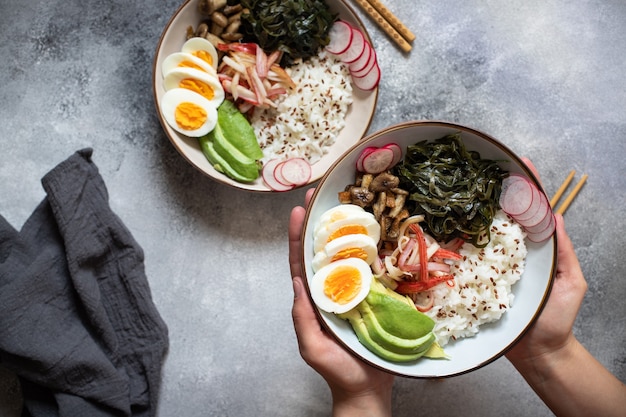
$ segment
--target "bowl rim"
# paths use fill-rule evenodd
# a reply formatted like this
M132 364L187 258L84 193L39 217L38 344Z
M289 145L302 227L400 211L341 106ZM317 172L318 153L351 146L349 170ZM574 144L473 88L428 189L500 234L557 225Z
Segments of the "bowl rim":
M179 155L185 159L187 163L204 176L220 183L234 189L246 192L279 194L284 192L271 190L268 186L266 189L246 188L236 185L220 175L214 175L204 170L191 159L182 148L167 132L167 124L162 115L159 106L159 101L156 87L159 74L158 67L158 61L160 57L160 52L167 34L175 20L179 17L183 10L190 6L189 3L198 0L185 0L175 11L170 17L160 35L154 53L152 61L151 87L152 91L153 103L155 107L157 117L161 125L161 130L168 140L169 143L174 146ZM372 39L365 25L359 15L351 5L345 0L337 0L337 2L347 9L351 15L350 18L355 20L363 31L363 33L368 41L372 44ZM364 137L372 123L378 102L379 94L379 86L370 92L373 96L372 111L367 123L363 128L360 140ZM287 192L310 186L319 182L323 175L318 178L310 181L306 184L294 187Z
M516 163L533 182L540 187L541 192L545 193L540 181L517 154L506 145L494 137L480 130L456 123L440 120L420 119L416 120L400 122L381 129L366 136L356 143L335 161L320 180L313 192L308 204L305 208L305 216L300 241L301 276L308 296L318 320L326 331L345 349L351 354L373 367L398 376L415 379L432 379L449 378L469 373L479 369L495 361L505 355L525 335L538 319L546 304L552 290L556 274L558 257L556 232L552 235L553 255L548 281L538 306L530 319L516 337L505 346L496 354L474 365L460 371L438 375L418 375L402 373L379 365L360 355L351 348L348 343L341 339L329 325L319 309L313 301L306 271L305 258L305 248L307 224L311 221L311 209L319 194L322 186L337 167L348 155L356 149L390 132L416 126L445 127L473 134L486 140L512 157Z

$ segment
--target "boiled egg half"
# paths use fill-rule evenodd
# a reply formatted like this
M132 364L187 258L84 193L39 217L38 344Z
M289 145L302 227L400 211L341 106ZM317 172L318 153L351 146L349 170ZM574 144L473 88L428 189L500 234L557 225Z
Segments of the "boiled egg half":
M366 297L369 292L373 276L372 272L368 264L361 259L355 258L349 258L335 261L329 264L317 271L311 279L310 288L311 296L314 302L320 309L330 313L340 314L349 311L361 302Z
M166 91L176 88L181 88L189 90L201 95L212 104L216 109L222 103L225 97L224 91L217 77L199 70L192 68L177 67L169 71L164 78L163 84Z
M314 236L314 252L319 252L329 242L335 239L346 235L355 234L366 235L370 237L376 242L380 240L381 229L380 225L372 213L367 212L363 210L352 213L344 218L337 218L329 219L329 221L321 222L316 229Z
M218 61L218 57L216 49L211 42L204 38L200 37L193 37L186 41L183 45L181 49L182 52L189 53L201 59L210 65L215 69L217 69Z
M217 77L217 72L212 66L205 61L189 53L181 52L177 52L169 55L163 61L161 69L162 71L162 76L164 77L172 70L178 68L191 68L196 69Z
M357 258L363 260L368 266L372 264L378 255L377 242L369 236L364 234L349 234L332 240L323 246L321 250L315 253L312 262L313 271L317 271L326 265L342 259L353 258Z
M174 88L165 92L162 98L160 108L162 116L171 127L178 132L184 135L192 137L200 137L205 135L214 129L216 125L218 117L217 109L215 105L201 95L184 88Z

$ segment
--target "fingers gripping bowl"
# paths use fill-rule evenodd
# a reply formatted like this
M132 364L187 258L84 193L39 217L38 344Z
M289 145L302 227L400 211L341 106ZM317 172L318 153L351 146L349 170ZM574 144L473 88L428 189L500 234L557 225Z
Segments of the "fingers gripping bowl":
M312 164L310 177L307 184L313 183L321 178L335 160L364 135L371 121L378 96L378 89L364 90L353 87L352 94L352 101L346 113L343 121L344 125L337 135L333 144L327 147L327 152L316 162ZM161 68L165 60L171 55L178 53L184 43L188 27L196 27L203 18L198 12L197 4L199 0L187 0L174 14L164 29L157 47L153 68L153 89L154 99L158 109L161 106L165 92ZM159 117L165 133L172 144L183 157L194 167L204 174L217 181L236 188L249 191L268 192L274 191L260 177L253 181L247 182L239 182L217 171L204 155L197 138L185 136L173 129L163 118L159 111ZM343 1L328 1L328 5L331 11L337 14L338 19L351 24L367 36L367 32L359 18L350 7Z
M536 319L548 296L556 269L556 236L552 235L539 242L530 241L525 232L516 239L523 240L523 264L520 268L521 274L515 278L509 286L511 294L500 294L500 304L507 307L496 319L481 323L478 331L458 336L437 328L437 314L431 314L435 322L437 338L445 350L445 358L435 359L421 357L415 360L397 361L375 353L361 342L349 320L344 316L317 308L317 312L323 324L334 337L350 351L372 365L402 376L421 378L454 376L477 369L500 357L518 340ZM330 209L340 204L337 196L355 181L356 169L365 150L388 147L395 143L405 154L407 148L421 141L431 143L449 135L458 135L465 149L479 153L481 158L496 161L498 168L509 176L526 179L536 188L541 189L537 180L519 157L497 140L483 133L470 128L445 122L415 121L395 125L368 136L349 150L335 163L321 180L307 209L302 240L305 279L310 295L314 290L312 284L319 263L316 257L314 243L320 218ZM500 227L513 221L500 212L492 225ZM454 285L440 284L441 291L455 291ZM457 287L463 282L457 277ZM487 269L498 269L488 264Z

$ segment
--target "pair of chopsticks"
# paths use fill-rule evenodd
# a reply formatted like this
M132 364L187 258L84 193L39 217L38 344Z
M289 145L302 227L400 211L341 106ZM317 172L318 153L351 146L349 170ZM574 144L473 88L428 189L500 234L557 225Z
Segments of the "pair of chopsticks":
M562 215L569 206L580 190L588 177L585 173L567 196L563 202L555 212ZM572 180L576 172L572 170L557 191L550 201L550 205L554 210L554 208Z
M408 52L412 49L411 42L415 39L415 35L386 7L382 4L380 0L354 0L383 30L404 52Z

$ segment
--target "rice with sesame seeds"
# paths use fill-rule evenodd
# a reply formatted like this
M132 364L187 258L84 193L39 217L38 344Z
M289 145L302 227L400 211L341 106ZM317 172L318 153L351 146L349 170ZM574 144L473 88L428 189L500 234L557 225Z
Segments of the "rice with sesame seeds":
M262 161L266 162L273 158L285 159L295 157L304 157L312 164L318 161L325 154L345 125L345 118L353 99L349 73L346 66L323 50L319 55L288 69L292 79L297 85L296 90L282 98L274 108L256 110L250 120L264 154Z
M490 231L491 239L486 248L478 248L466 242L459 251L464 259L452 268L455 278L455 287L449 287L444 284L433 289L430 296L434 297L434 304L432 309L426 313L435 320L435 331L440 345L444 346L451 340L472 336L478 333L480 325L497 321L512 305L514 298L512 287L520 278L523 272L527 249L524 242L525 234L520 226L514 222L503 212L499 211L494 218Z

